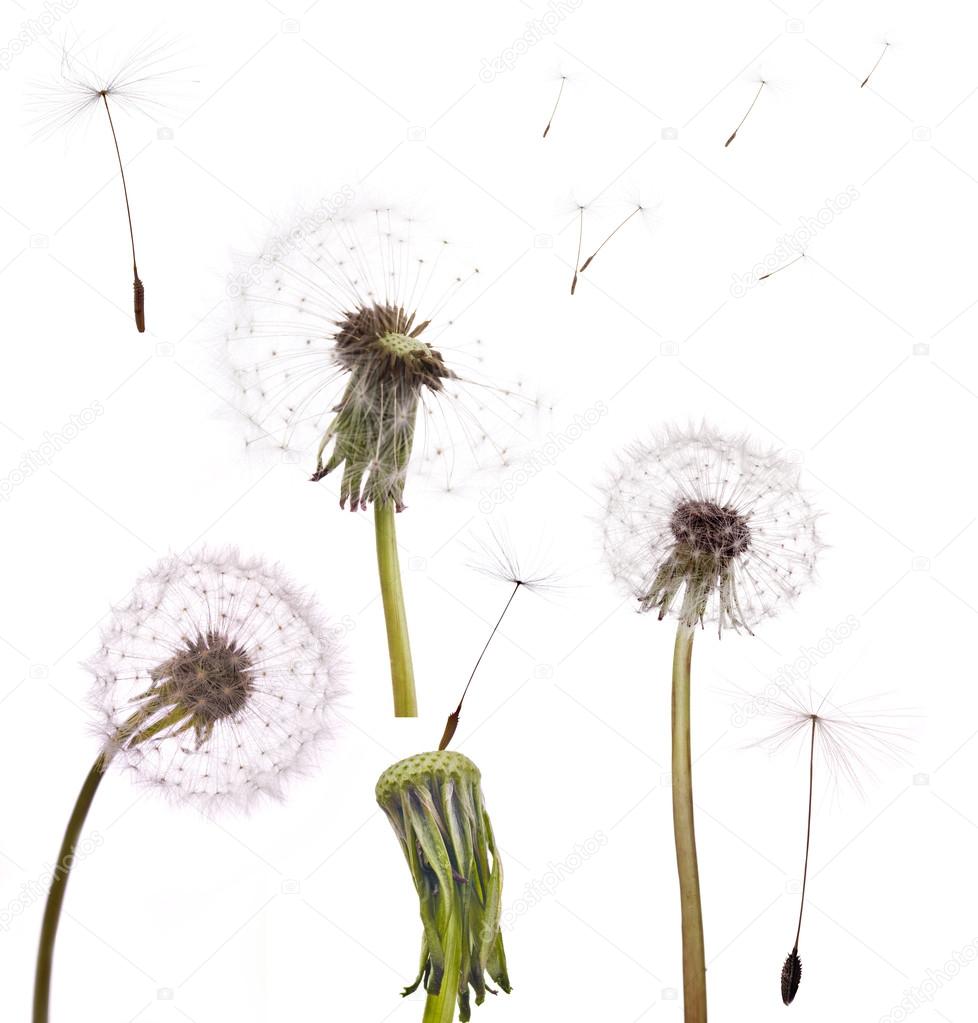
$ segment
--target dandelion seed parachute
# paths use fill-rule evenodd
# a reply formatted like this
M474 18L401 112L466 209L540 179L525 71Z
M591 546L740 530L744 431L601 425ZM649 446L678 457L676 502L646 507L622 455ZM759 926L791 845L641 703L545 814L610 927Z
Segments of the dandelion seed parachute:
M449 716L438 748L444 751L453 739L458 726L464 702L477 672L496 634L512 605L517 593L521 589L539 593L558 589L561 585L557 574L537 563L531 568L521 563L516 551L503 531L490 526L487 537L476 539L475 547L481 558L470 566L476 571L491 578L508 583L512 589L482 649L464 686L457 707Z
M911 709L887 707L876 697L839 701L832 690L820 696L813 690L802 693L785 686L774 696L764 696L766 732L751 744L773 755L795 744L804 745L807 754L809 733L814 723L820 767L832 787L843 784L860 794L864 793L866 779L875 780L879 763L905 763L910 750L909 729L916 716Z
M889 40L884 43L883 49L879 57L861 83L859 88L864 88L868 83L870 79L884 58L890 46Z
M584 273L603 248L636 216L646 216L650 212L650 208L638 200L633 204L634 208L629 212L599 244L578 268L578 273Z
M560 78L560 84L555 102L548 121L542 134L542 138L546 139L549 133L561 99L567 79L567 75L561 73Z
M605 484L604 548L614 577L635 596L642 611L656 610L660 619L672 612L689 625L715 622L719 632L728 627L748 631L793 601L814 572L814 564L821 545L816 528L817 512L798 484L798 469L778 454L758 447L745 437L725 438L707 426L682 430L671 427L648 442L636 443L629 449Z
M75 121L99 107L103 108L107 117L122 183L130 238L133 269L133 314L138 333L145 333L145 288L138 272L130 201L123 160L112 112L112 106L150 116L166 108L166 103L158 93L160 88L177 70L172 65L175 44L150 37L142 41L128 58L118 63L116 73L108 75L94 68L83 54L65 49L62 56L60 75L55 81L38 84L33 102L38 137L47 137L72 125Z
M490 524L483 535L475 535L469 547L474 558L468 566L479 574L538 593L557 591L564 587L563 579L551 564L546 552L540 548L525 553L517 548L508 530L501 524Z
M757 91L750 105L738 125L724 143L724 148L729 147L737 137L739 131L743 126L760 97L762 91L767 83L763 78L759 84Z
M107 754L165 794L206 807L227 802L246 808L260 793L280 797L286 777L307 767L329 733L331 710L338 693L342 667L339 653L314 605L274 566L227 551L167 557L137 583L126 604L116 608L102 633L100 649L87 665L95 679L91 694Z
M95 114L107 95L117 107L129 113L154 118L162 115L171 107L171 83L182 69L175 63L178 46L177 41L148 36L138 43L129 54L121 58L91 52L91 47L74 46L63 50L58 76L52 80L36 83L31 101L37 135L46 138L71 126L87 114ZM116 69L110 73L105 72L106 65Z
M873 710L863 701L852 701L846 704L833 703L830 694L817 698L810 691L807 700L788 688L777 697L767 700L767 711L773 718L773 726L767 735L754 744L775 753L804 735L807 739L808 781L805 852L797 927L793 948L782 969L781 988L783 1003L789 1005L797 994L801 979L802 967L798 952L806 900L813 820L813 805L816 753L831 781L845 780L858 791L862 791L861 772L872 774L871 760L878 758L902 761L907 750L904 726L908 713L900 710Z

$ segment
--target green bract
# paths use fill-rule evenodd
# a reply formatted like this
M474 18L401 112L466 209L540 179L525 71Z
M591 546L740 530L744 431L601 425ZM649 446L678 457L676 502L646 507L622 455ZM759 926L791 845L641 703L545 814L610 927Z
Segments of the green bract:
M396 830L418 892L424 933L419 975L403 994L411 994L422 982L429 997L424 1020L445 1023L452 1018L455 1000L462 1023L470 1019L470 986L479 1005L487 992L486 974L508 994L510 988L500 924L502 872L488 815L483 804L479 770L473 762L461 754L447 750L419 754L391 765L381 776L376 787L377 800Z

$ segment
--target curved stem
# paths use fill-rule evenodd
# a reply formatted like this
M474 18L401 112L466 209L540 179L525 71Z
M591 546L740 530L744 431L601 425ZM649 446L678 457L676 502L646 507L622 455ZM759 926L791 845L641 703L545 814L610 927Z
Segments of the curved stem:
M36 969L33 1008L33 1023L47 1023L48 1019L54 946L67 885L74 859L74 850L89 810L108 763L104 754L100 754L86 778L77 799L64 835L53 875L43 918Z
M694 629L680 622L675 643L672 682L672 784L675 843L680 886L683 960L684 1012L685 1023L707 1023L706 972L700 891L694 825L692 780L690 714L690 675Z
M374 503L377 558L387 633L394 701L394 714L399 717L417 717L417 704L406 612L403 595L397 549L394 503Z

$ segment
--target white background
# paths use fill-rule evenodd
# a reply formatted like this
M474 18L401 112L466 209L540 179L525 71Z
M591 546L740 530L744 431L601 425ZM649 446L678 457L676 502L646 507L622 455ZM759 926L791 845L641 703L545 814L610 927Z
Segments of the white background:
M236 543L281 561L348 629L351 674L336 739L317 777L295 783L288 804L212 821L166 804L115 773L103 784L87 827L102 843L73 875L55 962L54 1020L418 1020L424 998L398 996L415 969L420 930L412 884L390 828L372 802L375 777L393 760L433 745L507 590L467 569L466 536L481 521L478 490L414 501L399 523L423 718L392 722L369 517L339 514L332 484L307 485L304 465L249 460L204 343L223 326L224 285L234 252L253 249L298 203L348 185L418 201L478 254L481 287L455 329L484 341L501 373L533 382L555 405L537 446L603 400L608 413L501 509L526 538L543 532L571 587L551 601L521 595L474 688L456 746L477 760L506 867L507 945L514 991L474 1011L481 1020L681 1020L681 966L667 768L671 626L635 614L602 572L599 538L601 472L626 442L665 421L703 418L793 452L825 513L820 579L791 610L750 637L702 635L694 659L696 786L712 1020L890 1020L906 993L976 948L976 771L974 444L978 422L975 12L961 3L585 3L489 82L479 74L548 9L532 4L235 2L146 5L80 0L51 33L14 53L0 76L0 280L4 360L0 383L0 477L95 401L105 413L0 503L3 567L0 595L0 904L20 907L0 935L3 1018L26 1019L42 902L28 895L54 858L71 803L95 754L80 663L96 646L98 621L156 556L204 541ZM779 1003L778 974L793 937L803 838L805 767L796 751L772 759L750 746L771 721L741 728L736 706L852 614L859 627L811 671L814 690L916 711L906 763L878 764L862 795L819 779L800 995L789 1011ZM26 108L32 80L55 73L63 34L125 47L151 29L182 37L187 69L162 122L120 117L151 330L132 330L119 182L102 121L48 141L33 141ZM815 235L804 261L735 298L730 285L850 186L859 198ZM590 203L585 238L597 242L639 194L658 209L650 224L630 223L568 295L576 235L574 195ZM978 966L964 967L909 1017L963 1023L974 1018ZM592 837L601 849L524 913L518 901ZM3 0L0 46L46 8ZM722 145L754 95L759 74L770 81L735 144ZM540 139L562 72L570 77L549 139ZM893 42L870 87L857 88L887 38Z

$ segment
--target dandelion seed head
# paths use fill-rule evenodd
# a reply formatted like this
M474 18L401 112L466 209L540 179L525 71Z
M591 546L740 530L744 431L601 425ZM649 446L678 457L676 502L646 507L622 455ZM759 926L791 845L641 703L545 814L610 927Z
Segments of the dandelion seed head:
M127 601L115 609L102 631L100 648L86 665L95 677L90 699L98 714L97 731L115 760L173 797L207 808L226 802L246 808L261 793L281 798L285 778L310 766L329 733L332 710L340 691L343 659L318 610L277 568L230 550L167 557L137 583Z
M340 473L340 504L354 510L387 501L402 509L407 476L423 466L446 490L457 469L501 464L526 400L516 392L488 385L477 370L483 359L482 341L445 347L443 341L459 335L454 312L475 298L479 267L463 264L451 241L425 232L417 221L382 205L359 209L351 194L348 209L318 209L269 242L259 257L239 266L228 288L235 299L234 323L226 338L225 352L234 386L233 403L246 415L254 439L310 456L316 451L312 480ZM493 422L492 432L481 426L483 416Z
M812 576L821 545L816 526L818 514L798 484L797 468L777 453L760 448L745 437L726 438L706 426L686 429L670 428L646 442L631 445L605 483L604 550L615 578L638 599L640 611L656 611L660 619L672 612L688 625L716 623L719 632L727 627L750 632L757 623L772 616L794 600Z

